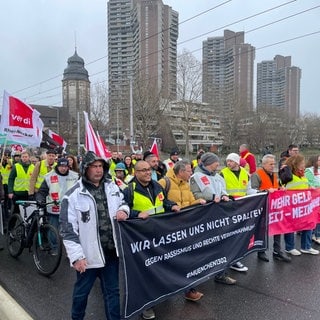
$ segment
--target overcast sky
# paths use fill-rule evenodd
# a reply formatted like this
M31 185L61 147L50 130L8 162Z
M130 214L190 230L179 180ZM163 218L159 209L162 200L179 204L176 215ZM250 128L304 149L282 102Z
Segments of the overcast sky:
M67 59L73 55L76 43L78 53L85 61L92 84L107 80L107 0L9 0L1 2L0 39L1 43L0 56L0 98L4 90L29 103L51 105L62 105L61 83L63 71L67 66ZM264 60L272 60L276 54L292 56L292 64L302 69L301 88L301 112L320 113L320 91L318 78L320 71L320 0L218 0L162 0L179 13L179 25L178 53L185 48L191 51L200 61L202 42L208 37L224 35L222 30L245 31L245 41L256 47L256 57L255 64ZM263 14L258 14L281 4L287 4ZM317 6L319 7L304 13L299 13ZM282 42L298 37L302 37L292 41ZM287 19L284 18L295 14L297 15ZM259 28L267 23L271 25ZM190 19L198 14L200 16Z

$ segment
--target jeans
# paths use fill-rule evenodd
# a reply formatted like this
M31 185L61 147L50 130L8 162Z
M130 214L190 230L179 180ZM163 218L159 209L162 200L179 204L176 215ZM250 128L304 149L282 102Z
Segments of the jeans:
M307 231L302 231L301 238L301 249L302 249L306 250L311 248L312 240L312 230L305 230Z
M309 249L311 248L312 238L312 231L310 230L305 230L301 232L301 249ZM284 235L285 243L286 250L289 251L295 248L295 244L294 233L289 233Z
M294 233L286 233L288 234L284 234L285 245L285 249L288 251L293 250L295 247L295 241L294 237L295 237Z
M59 230L59 214L49 214L49 218L48 220L51 225L55 227L58 232ZM53 250L57 249L57 244L56 239L55 235L54 237L51 231L49 234L49 240Z
M120 311L119 288L118 282L119 278L118 272L119 268L119 259L115 256L106 256L106 265L102 268L87 269L84 273L77 272L77 278L73 292L72 315L72 320L80 320L84 319L88 296L92 288L97 277L100 279L101 290L103 295L106 318L108 320L120 320Z

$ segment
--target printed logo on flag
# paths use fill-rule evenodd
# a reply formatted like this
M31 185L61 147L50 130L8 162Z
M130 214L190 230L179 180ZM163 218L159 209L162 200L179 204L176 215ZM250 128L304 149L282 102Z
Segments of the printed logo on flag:
M33 111L31 108L27 108L26 105L19 100L14 97L10 96L9 99L9 111L10 109L9 125L12 126L20 127L25 128L33 128L33 123L32 119L33 115Z

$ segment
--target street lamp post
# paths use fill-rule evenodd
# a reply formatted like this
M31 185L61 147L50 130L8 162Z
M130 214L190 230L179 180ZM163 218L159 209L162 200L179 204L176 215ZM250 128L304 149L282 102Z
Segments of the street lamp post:
M132 79L130 76L129 80L130 90L129 94L130 94L129 100L130 118L130 145L133 145L134 143L134 138L133 121L133 92L132 83Z
M116 140L117 147L117 151L119 154L119 105L117 102L116 114L117 130L117 139L116 137L117 141Z

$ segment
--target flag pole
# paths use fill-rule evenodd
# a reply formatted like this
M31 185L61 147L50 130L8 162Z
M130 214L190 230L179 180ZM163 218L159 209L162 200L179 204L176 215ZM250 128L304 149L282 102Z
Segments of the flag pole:
M3 148L1 156L1 165L2 167L4 156L5 151L7 144L7 135L6 135Z

